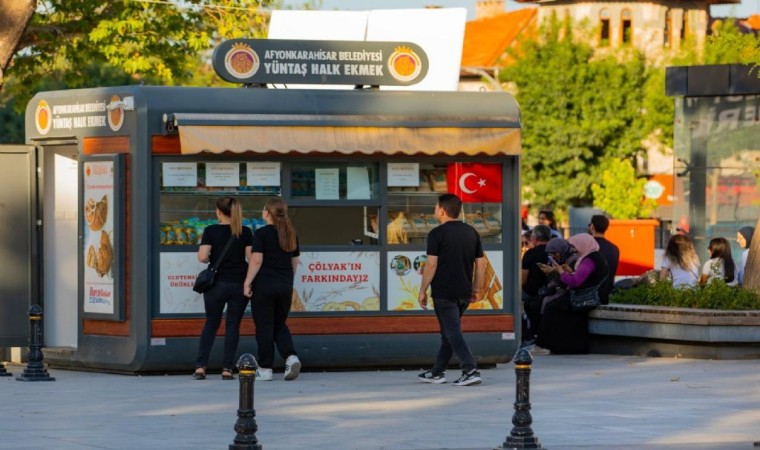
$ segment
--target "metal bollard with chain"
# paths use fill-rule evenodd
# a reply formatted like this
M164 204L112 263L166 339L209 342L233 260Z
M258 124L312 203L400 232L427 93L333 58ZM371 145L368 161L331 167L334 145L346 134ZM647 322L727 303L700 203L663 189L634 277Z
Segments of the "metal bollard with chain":
M237 411L238 418L234 427L236 434L233 443L229 445L229 450L262 450L263 446L259 444L255 434L257 430L257 425L255 421L254 396L254 389L255 375L258 365L254 357L250 354L243 354L240 358L237 364L239 371L239 407Z
M15 379L18 381L55 381L55 378L50 376L44 366L43 361L44 357L42 351L42 329L41 325L42 313L42 308L38 305L32 305L29 310L30 330L30 342L27 367L21 375Z
M528 350L522 349L518 351L514 360L515 364L516 382L516 400L514 404L515 411L512 418L513 427L509 435L501 447L498 447L494 450L513 449L542 449L541 445L531 429L532 417L530 413L531 405L529 399L529 381L531 369L532 358Z

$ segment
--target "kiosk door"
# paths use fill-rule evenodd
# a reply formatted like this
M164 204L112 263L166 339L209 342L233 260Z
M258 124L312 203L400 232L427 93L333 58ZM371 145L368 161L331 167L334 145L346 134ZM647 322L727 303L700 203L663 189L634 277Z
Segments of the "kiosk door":
M43 318L45 338L45 346L76 348L78 339L78 238L78 166L76 145L44 146L43 155L43 219L43 269L44 287Z
M24 347L28 345L28 310L32 303L36 303L39 294L37 265L38 257L37 217L36 156L35 146L0 146L0 258L3 268L0 272L0 347Z

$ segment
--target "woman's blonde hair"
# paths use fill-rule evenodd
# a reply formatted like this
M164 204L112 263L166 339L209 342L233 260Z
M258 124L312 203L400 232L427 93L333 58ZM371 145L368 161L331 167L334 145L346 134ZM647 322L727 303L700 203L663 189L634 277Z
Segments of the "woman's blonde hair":
M242 235L242 207L236 199L231 197L224 197L217 200L216 205L217 209L224 215L230 218L230 227L232 235L238 238Z
M699 269L699 259L693 244L691 238L685 235L678 234L671 237L667 244L664 255L670 263L676 265L682 269L691 271L695 268Z
M278 234L279 243L280 247L283 251L290 252L295 250L297 246L296 232L287 214L287 205L285 201L278 197L268 199L264 207L272 219L275 228Z

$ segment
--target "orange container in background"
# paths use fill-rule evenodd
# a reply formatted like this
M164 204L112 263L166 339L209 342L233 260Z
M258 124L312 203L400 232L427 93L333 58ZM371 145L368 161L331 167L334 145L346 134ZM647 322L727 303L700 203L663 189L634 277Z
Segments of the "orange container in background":
M616 276L637 276L654 268L655 258L655 230L660 221L649 219L627 220L620 220L612 219L605 236L608 240L617 245L620 251L620 259Z

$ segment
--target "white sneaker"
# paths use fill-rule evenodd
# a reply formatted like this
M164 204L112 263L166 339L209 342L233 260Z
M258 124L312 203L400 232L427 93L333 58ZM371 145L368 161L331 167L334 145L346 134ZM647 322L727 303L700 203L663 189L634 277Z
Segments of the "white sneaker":
M273 378L273 372L271 368L258 368L256 372L256 380L259 381L271 381Z
M289 381L296 379L299 375L301 368L301 363L296 355L290 355L286 360L285 366L284 379Z
M542 347L536 346L533 347L533 348L529 350L532 356L546 355L550 355L551 354L550 350Z

